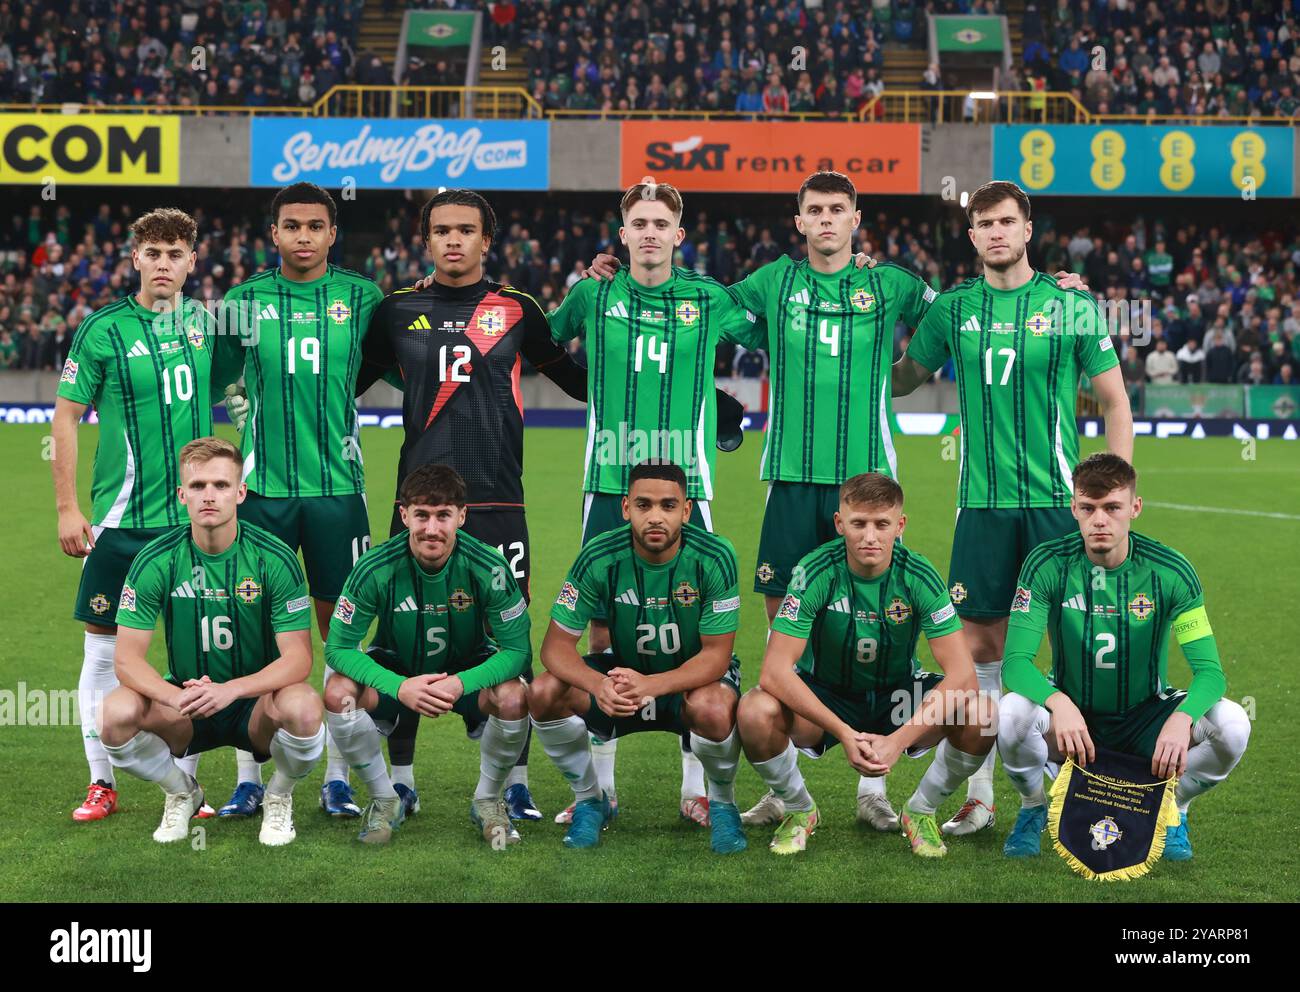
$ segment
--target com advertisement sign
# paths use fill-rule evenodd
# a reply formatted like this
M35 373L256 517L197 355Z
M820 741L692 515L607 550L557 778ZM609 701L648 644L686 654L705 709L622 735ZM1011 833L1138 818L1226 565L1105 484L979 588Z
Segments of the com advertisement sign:
M0 114L0 184L44 184L52 179L56 184L89 185L176 186L180 180L180 118L121 114L11 114Z

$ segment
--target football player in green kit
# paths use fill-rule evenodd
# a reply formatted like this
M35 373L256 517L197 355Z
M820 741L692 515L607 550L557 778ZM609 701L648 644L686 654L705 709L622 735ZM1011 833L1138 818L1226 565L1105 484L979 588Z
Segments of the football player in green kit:
M497 851L519 841L501 796L506 780L523 748L527 733L527 685L521 677L531 664L530 623L525 599L503 554L464 532L468 488L460 475L448 465L428 463L407 474L400 487L399 508L406 529L364 555L354 567L336 604L326 645L326 659L336 673L325 687L326 719L340 751L371 792L359 840L374 844L388 843L406 812L380 752L380 735L389 735L403 722L453 713L485 724L480 740L480 777L470 805L470 819ZM361 643L375 620L378 628L369 652L361 650Z
M321 639L326 638L335 601L353 564L370 546L364 475L353 390L364 336L383 292L365 275L331 264L327 258L337 236L337 207L331 194L312 183L300 182L279 190L271 204L271 235L281 262L232 288L222 303L228 318L238 318L241 334L221 334L217 346L223 365L243 374L243 387L227 386L228 409L241 434L248 496L239 509L240 518L270 531L302 555ZM347 766L327 736L328 759L320 806L335 817L361 814L350 793ZM237 752L238 779L233 797L219 810L219 816L253 815L262 797L261 772L250 753Z
M949 590L970 644L982 690L996 698L1001 689L1001 672L1008 613L1021 564L1036 545L1076 530L1070 511L1070 469L1080 453L1074 412L1080 377L1087 376L1103 410L1108 450L1131 462L1133 446L1131 409L1107 325L1093 297L1031 267L1026 250L1032 235L1029 198L1015 183L996 181L977 188L966 205L970 235L984 273L942 293L931 306L893 372L893 395L907 395L952 359L955 367L961 418L958 508L949 573ZM984 767L969 780L967 802L943 827L945 834L970 834L994 823L993 757L991 753Z
M940 857L947 853L934 817L938 807L984 760L994 743L994 710L980 704L974 667L953 606L937 572L925 557L899 542L906 524L902 490L895 481L879 473L862 473L843 483L835 523L840 535L802 558L794 568L788 591L772 623L759 685L742 698L738 719L746 756L785 810L769 847L778 855L800 854L821 818L797 766L796 749L819 756L838 742L851 766L867 778L885 776L901 754L918 757L937 745L935 757L902 812L902 829L917 856ZM921 671L914 655L919 634L924 633L943 674Z
M690 746L704 768L708 791L712 850L725 855L747 847L733 795L740 745L734 719L739 692L739 663L732 652L739 613L736 557L730 541L688 522L693 509L683 468L659 458L637 464L629 474L629 490L623 502L624 525L585 544L557 596L541 653L547 671L537 677L530 692L529 705L535 736L574 790L575 808L563 844L575 848L595 847L611 812L609 797L597 779L587 736L607 741L634 732L653 730L690 735ZM599 606L609 621L611 652L579 655L577 643Z
M269 533L238 519L235 510L245 495L239 452L227 441L207 436L188 443L179 454L179 496L191 521L157 536L136 555L119 596L115 665L120 685L104 700L99 737L114 767L161 786L165 795L163 819L152 837L163 844L187 838L190 818L203 804L203 790L172 758L225 746L242 747L277 765L264 799L260 841L272 847L293 841L292 789L312 771L323 750L322 702L306 681L312 669L308 598L302 570L289 547ZM145 657L159 618L163 620L169 669L165 678L151 667Z
M1095 746L1150 758L1152 775L1178 778L1175 795L1180 815L1180 825L1168 827L1163 858L1181 861L1193 857L1186 820L1190 801L1224 780L1243 756L1250 734L1250 721L1242 706L1225 697L1226 682L1197 571L1183 555L1159 542L1130 530L1142 507L1132 466L1118 455L1098 452L1074 469L1071 503L1076 532L1039 545L1026 557L1010 609L998 743L1005 769L1022 798L1022 807L1003 852L1010 857L1037 856L1047 818L1044 769L1068 755L1083 768L1095 757ZM1193 672L1187 691L1172 689L1166 681L1167 652L1172 632ZM1046 631L1052 647L1051 678L1045 677L1032 663Z

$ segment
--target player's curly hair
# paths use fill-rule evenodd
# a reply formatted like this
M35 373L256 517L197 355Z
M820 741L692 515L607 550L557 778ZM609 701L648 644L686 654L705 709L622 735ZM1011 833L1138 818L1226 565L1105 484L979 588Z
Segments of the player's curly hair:
M1080 461L1073 471L1074 490L1094 499L1098 499L1117 489L1126 488L1136 493L1137 473L1131 464L1118 455L1108 452L1097 452Z
M417 469L406 477L399 490L399 501L402 506L409 507L413 505L434 506L452 505L458 507L465 507L467 500L467 487L461 475L451 466L438 463L429 463Z
M229 441L213 436L196 438L189 442L182 448L178 458L178 464L180 468L196 463L205 463L214 459L225 458L242 468L242 460L238 449Z
M869 472L859 474L846 480L840 487L839 497L841 502L849 506L882 507L902 507L904 500L904 492L896 481L882 474Z
M995 180L984 184L971 194L966 204L966 213L969 223L973 226L975 213L995 206L1009 197L1015 200L1025 221L1029 221L1031 217L1030 202L1028 195L1018 184L1009 181Z
M131 226L131 235L134 243L137 247L149 242L167 244L181 241L193 250L197 235L197 224L189 214L176 208L166 207L153 210L138 218Z
M422 207L420 222L420 235L422 243L427 244L430 234L430 217L434 208L445 205L457 205L473 207L480 211L484 241L493 240L497 226L496 216L490 204L482 195L472 190L464 189L447 189L434 195Z

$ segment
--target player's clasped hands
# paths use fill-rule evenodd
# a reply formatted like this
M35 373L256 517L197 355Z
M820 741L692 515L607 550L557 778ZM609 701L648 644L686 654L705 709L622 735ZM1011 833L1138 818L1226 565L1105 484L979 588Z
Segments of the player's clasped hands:
M459 679L446 673L435 673L410 677L403 682L398 691L398 699L405 706L424 716L437 717L448 713L464 691ZM447 685L439 684L448 680L455 680Z
M840 741L847 759L852 767L862 775L872 777L877 777L887 774L890 766L882 761L873 744L874 735L850 730Z
M200 679L191 679L184 682L176 704L181 714L192 719L209 717L223 710L237 698L236 692L226 683L214 683L207 674Z
M596 696L596 701L599 708L608 715L614 718L629 717L635 714L641 705L641 697L629 691L626 682L619 679L612 672L602 681ZM625 668L614 671L627 671Z

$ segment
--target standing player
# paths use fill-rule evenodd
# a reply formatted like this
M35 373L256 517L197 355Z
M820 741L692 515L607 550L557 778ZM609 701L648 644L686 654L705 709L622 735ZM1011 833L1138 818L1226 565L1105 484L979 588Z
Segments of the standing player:
M934 858L947 853L934 818L938 806L981 764L994 742L994 713L979 707L975 670L954 609L938 574L927 559L898 542L906 525L901 487L883 474L865 473L844 482L834 523L841 535L800 559L772 626L758 686L742 698L738 720L747 757L786 810L770 845L776 854L801 853L821 818L797 767L796 747L818 756L839 742L851 766L867 777L886 775L902 752L916 758L938 744L935 757L903 811L902 828L915 854ZM920 671L915 656L916 642L923 631L944 675Z
M232 419L241 420L244 478L250 492L239 510L240 518L274 534L296 552L301 549L321 639L327 637L331 612L352 565L369 546L369 525L353 388L364 336L383 293L364 275L329 264L328 254L337 237L337 207L330 193L303 181L280 190L273 199L271 237L282 259L278 267L254 275L228 293L223 304L251 334L221 337L222 364L243 373L247 419L238 416L242 407L231 403ZM360 810L351 797L347 765L331 742L320 804L333 816L359 816ZM219 814L238 817L254 815L262 799L261 772L251 753L237 752L238 778L235 792Z
M680 223L684 204L678 191L669 184L639 183L626 190L620 204L623 225L618 233L630 256L630 269L620 269L607 281L585 279L575 284L559 308L548 315L554 340L561 343L583 336L589 363L586 460L583 486L582 545L625 523L623 508L631 466L648 457L670 458L684 469L696 524L710 531L719 404L727 401L714 384L715 355L719 340L745 341L757 320L717 281L671 265L674 251L686 234ZM689 738L682 736L681 816L708 825L708 805L701 766L689 751ZM618 805L613 778L616 740L592 742L598 775L615 811ZM598 605L591 620L589 651L597 655L611 646L603 605ZM558 815L557 822L569 822L572 807Z
M152 837L163 844L187 838L189 817L203 805L203 789L172 760L172 755L191 755L222 746L242 747L276 762L276 771L267 789L259 838L264 845L279 846L293 841L292 789L314 769L324 747L321 699L306 682L312 666L307 589L295 554L271 534L236 518L236 508L245 496L239 452L227 441L208 436L188 443L181 451L178 494L190 520L148 543L135 558L122 588L117 617L120 631L115 664L121 683L103 702L102 742L114 766L160 786L166 794L162 821ZM145 658L158 618L163 618L169 669L164 679Z
M358 396L387 373L397 370L402 379L405 434L398 465L398 490L408 474L424 464L437 463L452 466L467 483L465 532L504 554L526 597L529 593L530 553L523 494L523 411L519 380L523 358L576 399L586 399L586 371L552 341L544 313L529 295L486 279L482 267L497 226L494 211L482 196L470 190L446 190L429 199L421 213L421 236L437 271L425 288L400 290L385 298L375 314L365 340L356 390ZM409 721L388 739L394 779L414 796L412 764L417 721ZM527 741L504 797L513 819L540 819L527 788ZM473 714L466 714L467 733L475 737L483 725ZM389 534L395 535L405 529L396 506Z
M739 663L733 653L739 606L736 557L730 541L688 523L692 510L685 471L671 462L655 460L640 463L629 472L629 489L621 508L627 523L592 540L581 550L558 596L541 653L546 672L538 676L530 695L530 713L539 741L574 790L575 807L563 845L576 848L596 847L603 827L613 812L595 773L587 734L606 740L647 729L690 734L690 746L707 772L712 850L722 854L740 852L747 846L733 794L740 747L735 718L739 687ZM611 634L612 652L578 655L577 643L598 607L604 606Z
M1076 529L1070 514L1070 467L1078 459L1079 443L1074 417L1079 376L1087 374L1104 413L1108 450L1132 461L1132 416L1119 364L1098 306L1089 293L1063 287L1030 266L1025 249L1032 235L1029 198L1015 183L995 181L978 188L968 201L969 235L985 272L938 296L893 372L893 394L907 395L952 358L956 369L961 415L958 509L949 574L950 593L963 622L983 693L1000 696L1002 660L1009 612L1021 563L1036 545ZM994 755L968 783L968 801L942 829L956 835L974 832L994 823L993 770Z
M199 303L182 297L183 286L195 263L196 224L190 216L171 207L146 213L132 225L132 262L141 279L139 291L90 315L78 328L61 375L52 427L52 461L60 546L64 554L84 560L73 617L85 624L84 657L79 684L79 708L91 782L84 802L72 814L76 822L99 820L116 811L116 779L96 729L101 699L118 685L113 663L117 632L115 615L124 579L134 557L150 540L181 524L182 514L173 492L178 479L177 455L188 442L212 432L211 405L220 394L221 373L212 369L214 338L211 321ZM92 526L80 512L76 493L77 425L91 404L99 417L99 444L94 458ZM184 760L185 774L194 775L198 757Z
M527 687L521 676L531 668L530 623L525 600L503 557L493 548L459 530L466 518L466 486L459 474L448 466L428 463L406 476L399 493L402 532L366 554L352 569L334 614L326 647L327 659L336 672L326 689L326 718L339 747L366 784L371 796L359 840L369 843L387 843L406 813L380 753L380 727L386 735L402 724L453 712L485 726L480 739L480 778L470 805L470 818L497 851L519 840L501 797L507 775L512 771L527 738ZM378 620L379 635L368 653L359 648L373 620Z
M1118 455L1098 452L1074 468L1071 506L1077 532L1039 545L1026 557L1014 595L1006 644L1005 683L998 742L1005 769L1022 798L1022 807L1003 851L1010 857L1037 856L1047 816L1043 779L1046 764L1070 756L1082 767L1095 757L1094 745L1150 758L1153 776L1175 776L1180 825L1168 828L1163 858L1184 861L1193 857L1186 820L1190 801L1224 780L1243 756L1250 733L1250 720L1240 705L1224 696L1226 683L1196 570L1179 552L1130 530L1142 507L1132 466ZM1167 649L1172 630L1193 672L1188 691L1173 690L1166 681ZM1046 630L1052 646L1052 675L1048 680L1032 663Z

